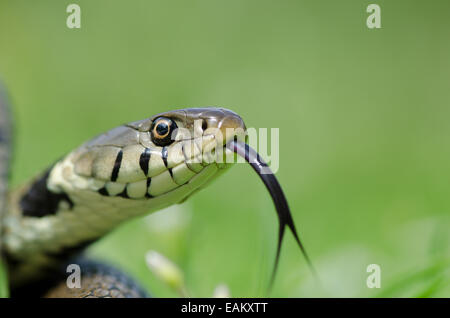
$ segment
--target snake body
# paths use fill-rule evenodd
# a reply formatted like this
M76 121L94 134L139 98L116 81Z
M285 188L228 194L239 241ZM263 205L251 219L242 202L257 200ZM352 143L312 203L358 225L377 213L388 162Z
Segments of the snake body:
M10 283L13 289L22 287L52 276L64 262L91 243L101 237L126 220L149 213L186 200L189 196L226 170L230 165L220 160L210 160L223 151L222 156L229 155L230 151L224 145L235 138L243 138L244 122L235 112L221 108L190 108L163 113L115 128L83 144L56 162L51 167L31 181L18 189L9 193L6 200L0 200L3 206L2 234L1 239L2 253L8 264ZM0 124L2 128L1 156L9 156L9 122L5 119ZM0 164L0 175L4 176L8 170L6 164ZM0 181L0 191L5 191L6 180ZM0 120L5 117L5 107L0 109ZM218 138L214 132L220 132L223 138Z

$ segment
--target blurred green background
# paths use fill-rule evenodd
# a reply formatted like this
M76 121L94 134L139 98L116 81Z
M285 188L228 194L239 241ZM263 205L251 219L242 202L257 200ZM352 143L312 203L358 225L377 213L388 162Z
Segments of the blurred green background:
M450 296L450 146L450 58L450 1L298 1L241 0L117 1L4 1L0 3L0 74L10 91L14 103L16 134L13 186L24 182L80 143L115 126L176 108L215 105L231 108L242 116L249 127L280 127L280 168L277 175L285 191L302 237L322 280L322 287L317 287L290 233L286 237L276 283L270 297L335 296L365 297L382 296L393 297ZM248 165L237 165L221 178L183 204L125 224L90 249L91 254L111 262L128 271L156 296L177 296L147 269L144 260L146 250L157 250L176 262L184 272L191 295L209 297L218 283L226 283L235 297L265 296L276 247L277 220L271 200L262 183ZM71 3L79 4L82 11L82 26L80 30L66 28L66 6ZM382 30L366 28L366 8L371 2L381 5ZM381 289L368 289L366 267L373 263L381 265Z

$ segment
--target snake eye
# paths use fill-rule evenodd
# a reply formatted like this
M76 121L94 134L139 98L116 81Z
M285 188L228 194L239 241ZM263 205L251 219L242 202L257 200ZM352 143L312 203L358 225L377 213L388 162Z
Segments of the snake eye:
M168 118L164 117L160 117L155 120L152 125L150 132L151 132L151 136L153 143L159 146L166 146L170 144L174 141L171 136L173 131L178 127L175 122Z

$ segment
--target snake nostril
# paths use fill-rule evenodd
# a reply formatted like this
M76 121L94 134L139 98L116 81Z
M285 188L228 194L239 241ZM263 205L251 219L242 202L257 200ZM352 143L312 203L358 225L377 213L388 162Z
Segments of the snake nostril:
M208 128L208 124L206 120L203 120L202 125L202 130L204 131Z

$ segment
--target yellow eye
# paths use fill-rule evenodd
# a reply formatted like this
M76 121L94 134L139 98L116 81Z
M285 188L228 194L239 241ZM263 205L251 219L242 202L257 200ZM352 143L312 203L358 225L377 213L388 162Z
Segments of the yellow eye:
M151 130L152 142L159 146L166 146L172 143L174 140L171 135L173 131L177 128L175 122L168 118L160 117L155 120L152 125Z
M169 133L169 128L170 124L166 121L164 120L160 120L155 126L153 129L153 133L156 138L165 138Z

